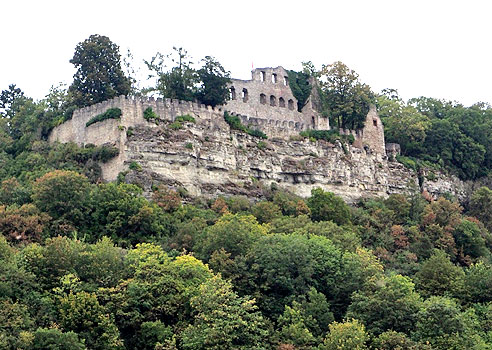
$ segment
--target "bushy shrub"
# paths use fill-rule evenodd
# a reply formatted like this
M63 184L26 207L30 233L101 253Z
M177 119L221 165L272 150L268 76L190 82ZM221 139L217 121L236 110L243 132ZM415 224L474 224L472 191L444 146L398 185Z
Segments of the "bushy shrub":
M175 118L175 122L187 122L196 123L196 122L195 118L188 114L184 115L182 115Z
M226 110L224 113L224 118L225 120L229 125L231 129L238 130L246 133L252 136L257 137L264 139L267 139L267 135L260 130L256 129L252 129L242 124L242 123L239 117L234 115L230 115Z
M345 141L351 144L355 141L354 135L342 135L336 130L307 130L300 132L300 136L307 138L317 140L324 140L332 143L338 140L341 141Z
M183 127L181 122L177 121L176 121L172 123L168 126L173 130L178 130L183 128L181 127Z
M257 137L264 139L267 139L267 135L263 132L261 130L255 129L248 129L247 133L252 136Z
M144 110L143 116L145 120L150 121L154 121L158 118L157 114L153 111L151 107L148 107L148 108Z
M224 118L231 128L231 129L247 132L247 127L242 124L240 119L239 117L234 115L230 115L226 110L224 113Z

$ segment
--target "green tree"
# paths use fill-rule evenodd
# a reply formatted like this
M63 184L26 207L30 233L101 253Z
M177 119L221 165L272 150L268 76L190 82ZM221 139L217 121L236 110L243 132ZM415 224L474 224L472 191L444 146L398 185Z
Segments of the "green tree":
M256 218L250 215L245 216L237 214L225 214L212 226L207 229L199 239L195 247L196 251L199 252L201 257L206 260L210 258L213 252L224 248L234 258L239 255L245 255L252 245L268 232L265 227L257 223Z
M477 218L492 232L492 190L484 186L474 191L471 197L469 207L469 214Z
M406 334L393 331L388 331L381 333L378 337L373 340L372 345L375 350L431 350L430 345L416 342L408 338Z
M393 275L380 280L374 279L362 290L353 294L352 303L349 307L347 317L360 319L367 326L370 333L376 335L388 330L394 330L400 332L407 333L414 328L417 314L422 304L420 296L414 289L414 285L410 278L399 275Z
M460 307L451 299L433 296L425 301L422 308L417 315L417 320L415 330L413 337L418 341L431 343L432 348L438 350L446 350L485 349L487 348L477 331L478 323L476 316L473 312L461 312Z
M32 350L47 350L45 349L54 350L85 350L86 348L83 341L81 341L76 333L72 332L67 332L65 333L56 328L48 329L39 328L34 332L33 337L34 335L33 341Z
M231 284L218 276L215 276L200 286L199 294L191 299L191 304L194 316L194 323L184 330L182 336L182 345L184 349L195 350L209 349L222 350L245 349L268 349L268 333L262 316L257 310L254 300L238 296L233 290Z
M330 192L326 192L319 188L311 190L311 197L307 200L307 204L311 211L311 218L315 221L332 221L339 225L349 224L351 221L351 217L350 208L341 198Z
M67 233L74 230L77 227L83 226L87 218L88 197L90 186L88 179L84 176L73 171L55 170L37 179L33 187L33 191L32 198L35 205L41 210L47 213L55 222L58 233Z
M105 308L99 304L96 295L85 292L80 292L75 294L71 293L60 298L58 307L60 324L64 330L78 333L85 341L88 348L96 350L106 350L123 349L123 344L119 337L119 332Z
M14 303L8 300L0 300L0 348L12 350L23 349L27 349L30 344L32 336L28 331L33 326L33 321L30 316L27 306L21 303Z
M311 94L313 87L311 84L310 79L311 74L307 72L298 72L290 70L286 73L288 73L288 79L290 88L293 94L296 98L298 102L297 109L300 113L307 102Z
M127 265L125 262L126 250L116 246L109 237L104 237L94 244L89 244L85 245L85 249L81 252L77 260L76 273L81 280L88 285L84 288L91 290L95 290L100 287L105 288L115 287L122 279L128 276Z
M477 262L466 269L465 282L465 300L470 303L483 303L492 301L492 267L490 264L482 262Z
M316 343L316 338L311 332L305 322L310 320L309 318L306 320L298 303L294 302L292 307L286 305L283 314L277 319L278 327L278 336L280 344L287 344L294 345L296 349L311 349Z
M279 207L275 204L271 202L267 201L257 202L251 209L252 214L256 217L261 224L266 223L272 222L276 218L281 217L282 213Z
M150 61L144 61L150 71L152 72L150 76L157 78L157 83L156 87L151 89L159 92L163 97L168 98L191 101L195 96L195 86L197 82L197 74L193 67L193 63L186 49L173 47L173 53L165 55L158 52Z
M480 229L479 224L471 219L464 219L458 224L453 232L453 236L456 243L457 248L466 258L470 258L475 260L481 257L485 257L490 256L490 252L487 248L485 238L490 239L490 234L485 228Z
M229 89L228 85L230 82L230 72L225 71L224 67L213 57L207 56L202 60L203 64L202 66L197 72L200 85L196 93L196 96L198 100L207 105L214 107L218 105L223 105L229 98Z
M311 287L324 294L330 303L335 297L342 282L337 278L340 274L340 260L341 252L325 237L292 234L288 235L280 234L262 236L252 247L248 253L245 261L241 268L241 278L237 280L236 285L241 294L257 296L258 305L267 317L278 317L283 311L285 305L289 305L292 301L307 293Z
M383 266L376 256L369 250L362 248L358 248L353 252L344 252L340 262L341 264L341 269L338 276L338 285L334 299L331 303L331 309L335 315L336 320L342 318L346 313L347 309L351 303L355 292L362 290L367 283L376 280L382 279L384 271Z
M91 217L90 228L87 232L92 236L91 239L99 239L104 236L109 236L116 242L121 245L127 246L141 242L151 237L156 238L160 238L169 234L173 228L170 214L163 212L161 208L156 204L148 201L142 196L142 189L135 185L129 184L120 184L110 183L108 184L102 184L93 187L89 196L91 204L90 219Z
M83 107L107 100L120 95L125 95L129 93L131 88L131 82L129 78L125 76L121 66L121 56L119 52L119 46L112 42L108 37L95 34L76 46L74 55L70 62L74 65L77 70L74 76L74 80L68 91L73 95L73 103L79 107Z
M21 266L27 271L35 275L38 282L45 289L51 289L58 286L61 278L68 274L77 274L77 268L80 261L79 257L85 248L85 244L79 241L65 237L58 236L46 240L44 245L34 244L30 244L21 251L20 256Z
M156 329L167 327L184 327L192 320L190 300L199 293L199 286L212 277L212 273L206 265L190 255L183 255L174 259L165 254L161 247L156 245L146 243L138 244L136 248L129 251L127 257L126 262L133 273L129 278L121 281L117 286L106 291L108 301L107 306L114 316L118 327L121 331L127 348L138 348L142 343L142 337L148 337L160 341L154 337ZM147 324L147 322L157 322L161 323Z
M400 144L403 155L412 156L418 155L423 151L422 147L426 137L426 132L430 126L430 121L429 117L418 112L417 108L405 104L399 97L391 98L381 93L377 98L378 113L384 125L385 136L386 142L391 142Z
M353 319L350 321L346 321L342 323L335 322L329 325L330 330L322 345L318 348L321 350L340 350L344 349L359 350L369 349L366 344L370 338L366 332L364 325L357 320Z
M277 320L279 331L280 342L283 343L295 345L297 348L308 347L314 343L319 343L328 330L328 325L334 321L334 317L331 311L325 295L316 291L316 289L311 288L306 295L299 297L298 301L293 301L291 306L286 305L283 313Z
M420 265L420 269L415 276L416 285L423 297L429 297L433 295L444 296L461 296L464 290L464 279L465 275L462 269L452 263L444 252L436 250L432 256Z
M20 88L16 87L16 84L10 84L7 90L3 90L0 94L0 117L10 119L12 119L23 103L27 98L24 93Z
M485 155L485 148L466 135L461 132L458 125L447 119L443 120L435 119L428 130L424 144L425 154L425 159L451 167L456 171L461 178L466 179L473 179L484 174L482 165Z
M339 128L358 129L363 127L370 105L374 101L374 96L369 86L360 82L358 74L339 61L329 65L323 65L320 74L321 89L324 102L329 111L331 124Z

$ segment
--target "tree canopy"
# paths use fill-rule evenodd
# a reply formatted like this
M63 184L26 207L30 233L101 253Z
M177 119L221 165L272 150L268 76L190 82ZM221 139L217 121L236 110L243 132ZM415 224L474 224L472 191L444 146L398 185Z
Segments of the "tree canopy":
M95 34L76 45L74 56L70 61L77 70L74 75L74 79L69 89L73 99L73 103L79 107L83 107L107 100L120 95L127 95L131 89L131 80L125 76L121 66L121 56L119 50L119 46L111 41L108 37Z

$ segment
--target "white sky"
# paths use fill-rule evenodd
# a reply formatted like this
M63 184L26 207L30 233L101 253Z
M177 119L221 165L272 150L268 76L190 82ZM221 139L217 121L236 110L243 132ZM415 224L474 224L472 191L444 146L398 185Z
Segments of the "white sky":
M368 84L377 92L384 88L397 88L404 99L421 96L458 100L466 105L479 101L492 102L492 67L491 28L492 1L391 0L283 1L253 0L219 1L210 0L152 1L101 0L69 1L43 1L3 0L0 6L1 49L0 54L0 90L6 89L12 82L37 100L47 94L50 86L60 82L71 83L74 70L69 62L76 45L93 34L106 35L125 52L128 47L139 63L143 58L150 59L157 50L167 54L175 46L183 46L197 60L207 55L215 56L234 78L249 79L251 67L282 66L288 69L300 69L300 61L312 60L317 67L340 60L359 73L362 81Z

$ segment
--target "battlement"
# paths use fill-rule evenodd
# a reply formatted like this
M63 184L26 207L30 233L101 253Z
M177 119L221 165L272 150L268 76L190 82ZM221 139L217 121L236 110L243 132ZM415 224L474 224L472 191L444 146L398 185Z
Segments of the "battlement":
M218 113L222 111L222 107L214 107L189 101L177 100L177 99L145 97L132 97L122 95L109 100L76 110L73 115L74 118L86 115L90 115L93 116L104 112L110 108L120 108L122 111L127 108L133 108L137 110L144 110L149 107L158 115L163 119L168 119L170 115L168 111L177 111L210 112L214 112Z

